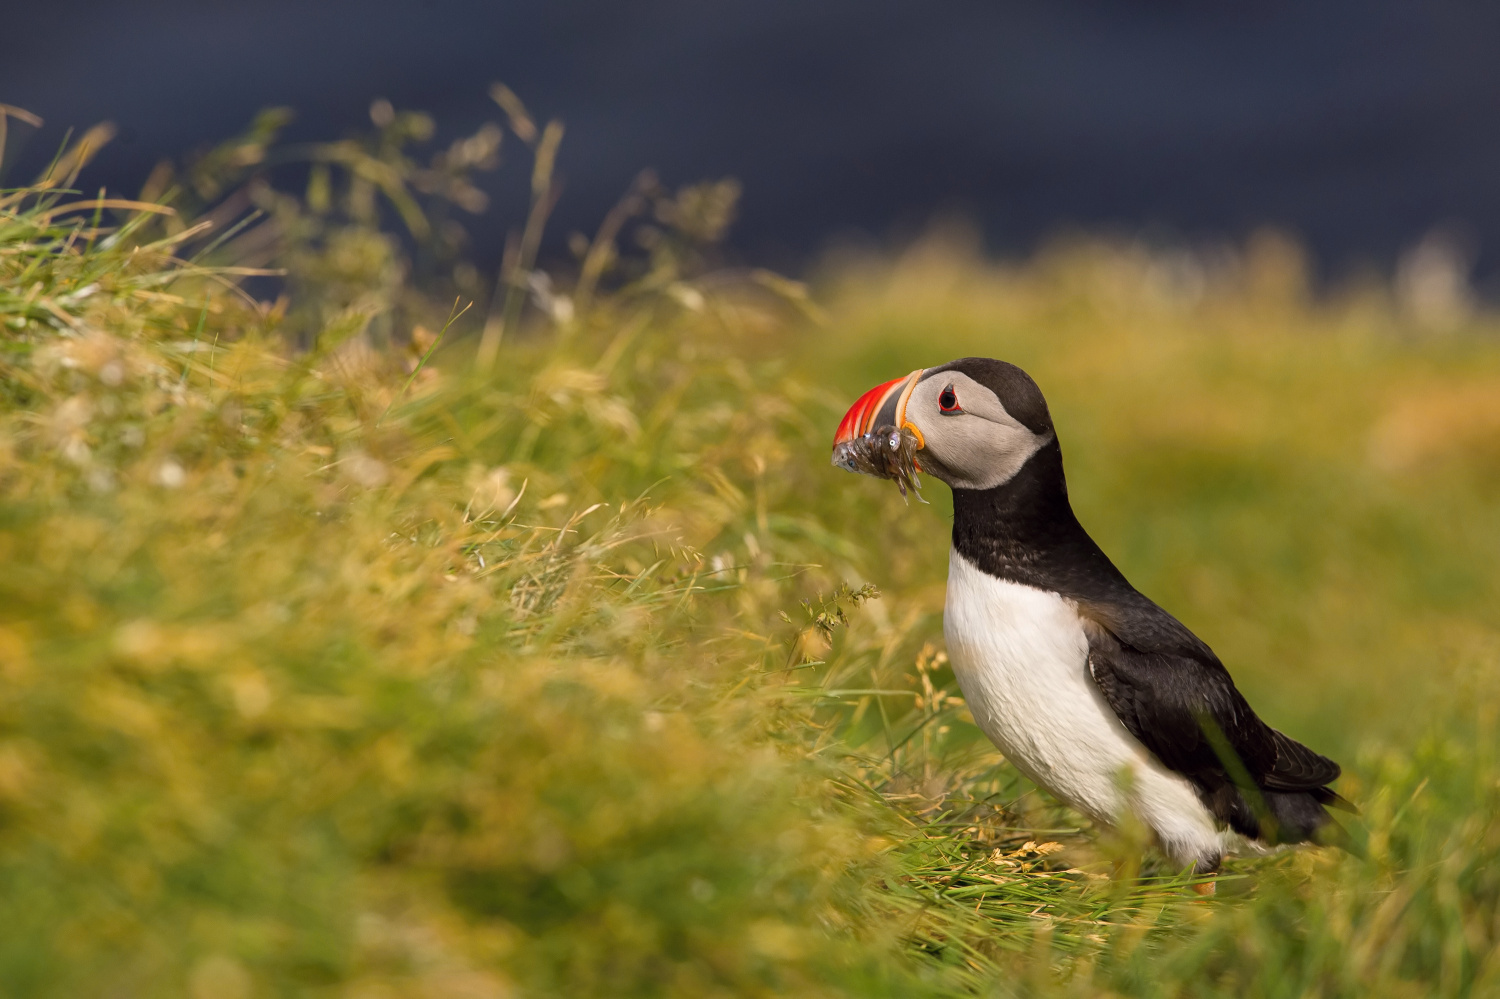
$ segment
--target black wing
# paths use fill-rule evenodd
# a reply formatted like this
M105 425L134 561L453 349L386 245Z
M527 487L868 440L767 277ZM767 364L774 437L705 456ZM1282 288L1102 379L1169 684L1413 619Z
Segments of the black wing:
M1319 805L1343 803L1326 786L1341 774L1338 764L1266 725L1252 709L1212 650L1162 609L1142 597L1128 605L1080 605L1090 625L1088 665L1094 681L1127 730L1169 768L1192 780L1217 816L1244 834L1259 837L1266 832L1259 816L1268 809L1279 820L1285 838L1306 838L1327 821ZM1246 777L1258 793L1245 794Z

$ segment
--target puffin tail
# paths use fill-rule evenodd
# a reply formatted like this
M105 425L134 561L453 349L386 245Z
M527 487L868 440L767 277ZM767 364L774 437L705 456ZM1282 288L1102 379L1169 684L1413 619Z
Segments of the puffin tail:
M1337 847L1352 853L1359 852L1348 831L1329 814L1327 806L1357 813L1357 808L1325 786L1308 791L1291 792L1262 790L1264 805L1271 821L1261 823L1262 831L1270 834L1257 837L1272 845L1308 842Z

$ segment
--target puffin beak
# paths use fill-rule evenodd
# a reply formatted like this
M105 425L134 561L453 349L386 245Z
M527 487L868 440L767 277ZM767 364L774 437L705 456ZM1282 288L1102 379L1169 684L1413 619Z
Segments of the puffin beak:
M925 369L917 369L908 375L877 386L864 393L848 411L840 423L835 437L834 448L857 439L878 426L904 427L914 433L921 448L923 441L921 431L906 417L906 403Z

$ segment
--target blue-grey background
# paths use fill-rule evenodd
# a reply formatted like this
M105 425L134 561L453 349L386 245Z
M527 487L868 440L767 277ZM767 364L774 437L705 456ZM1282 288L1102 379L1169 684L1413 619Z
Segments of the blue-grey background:
M976 218L992 251L1022 253L1059 228L1101 229L1168 240L1234 239L1268 223L1305 240L1327 278L1391 262L1436 225L1458 234L1472 248L1479 285L1500 291L1500 4L1450 1L1328 0L1316 4L1081 0L898 3L881 0L676 0L477 3L466 0L134 0L8 4L0 34L0 100L44 115L46 127L29 135L8 180L46 160L67 127L113 119L122 133L84 179L132 193L155 162L235 133L264 105L292 105L299 113L292 136L327 139L365 125L372 97L433 112L447 136L499 114L485 95L490 81L506 81L541 117L558 116L569 126L560 163L567 187L555 232L591 228L641 167L654 166L669 184L734 174L746 185L734 251L746 260L795 267L835 238L899 239L942 211ZM479 257L493 258L525 184L514 172L495 176L496 205L473 228Z

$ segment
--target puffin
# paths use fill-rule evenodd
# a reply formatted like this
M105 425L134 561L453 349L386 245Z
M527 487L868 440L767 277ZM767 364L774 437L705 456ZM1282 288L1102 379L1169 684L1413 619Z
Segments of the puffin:
M1226 852L1267 850L1302 842L1340 842L1342 831L1327 807L1353 808L1328 786L1340 776L1340 765L1268 725L1253 710L1214 651L1182 623L1132 586L1079 522L1069 502L1060 443L1046 402L1036 382L1013 363L969 356L875 386L856 401L837 428L833 462L844 469L906 480L920 470L952 489L953 521L943 629L950 663L974 720L1010 763L1031 781L1101 825L1116 826L1133 814L1176 867L1200 876L1217 873Z

